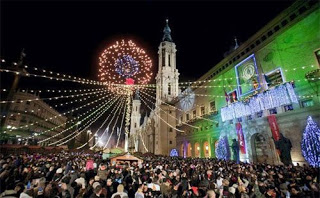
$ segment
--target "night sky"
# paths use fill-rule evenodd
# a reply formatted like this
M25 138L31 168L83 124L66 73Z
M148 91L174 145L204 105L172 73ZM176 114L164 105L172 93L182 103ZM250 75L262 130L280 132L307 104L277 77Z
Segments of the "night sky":
M231 48L235 35L241 44L292 3L292 1L268 1L264 2L244 1L189 1L185 2L179 1L175 2L167 1L147 1L131 2L119 1L115 2L105 1L74 1L66 2L58 1L54 2L26 1L1 1L1 57L12 61L19 56L19 52L24 48L27 55L26 62L30 66L42 68L86 78L97 79L97 59L103 48L116 39L125 38L131 38L141 46L146 49L153 59L155 74L157 70L157 50L162 37L162 33L165 23L165 19L169 17L169 24L171 28L173 39L177 46L177 67L182 81L194 80L205 73L223 58L223 54Z
M240 44L246 40L291 4L293 1L270 1L266 2L242 1L189 1L185 2L179 1L175 2L167 1L147 1L131 2L119 1L115 2L99 1L42 2L38 1L31 2L25 1L20 2L12 1L1 1L1 50L0 57L7 60L3 67L8 66L12 61L16 61L22 48L24 48L27 55L25 61L27 65L74 76L98 80L97 76L98 66L98 57L104 48L118 39L127 38L133 39L137 44L146 49L153 60L155 74L157 70L157 51L163 35L163 29L165 25L165 19L168 18L172 33L172 37L177 47L177 67L180 73L180 81L195 80L204 74L223 58L223 54L234 45L234 36L238 38ZM39 78L22 78L19 84L19 88L30 89L82 89L91 86L85 86L74 83L47 80ZM1 73L1 88L10 88L13 74ZM84 105L86 100L79 104L56 109L61 112L69 110L75 106ZM104 118L102 118L90 128L96 130ZM46 101L50 105L54 106L57 102ZM51 97L42 93L40 98ZM3 93L0 100L7 98ZM63 103L70 99L58 101ZM144 109L142 114L149 110Z

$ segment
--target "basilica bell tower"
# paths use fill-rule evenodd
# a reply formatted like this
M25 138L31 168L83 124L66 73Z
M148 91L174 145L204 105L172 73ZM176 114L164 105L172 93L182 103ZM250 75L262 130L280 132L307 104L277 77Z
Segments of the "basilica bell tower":
M159 105L163 102L171 102L174 98L178 96L178 87L179 73L176 67L176 46L172 39L171 34L171 30L168 23L168 18L166 21L166 25L163 31L164 34L162 40L158 49L158 72L156 77L157 91L157 104Z
M178 84L179 80L179 73L176 67L176 46L172 39L171 34L171 30L168 23L168 20L166 20L166 24L163 32L164 34L162 40L158 49L158 72L156 78L156 97L155 120L155 154L169 155L171 150L176 147L176 119L175 121L176 114L176 110L173 104L171 104L178 95L179 93L179 88Z

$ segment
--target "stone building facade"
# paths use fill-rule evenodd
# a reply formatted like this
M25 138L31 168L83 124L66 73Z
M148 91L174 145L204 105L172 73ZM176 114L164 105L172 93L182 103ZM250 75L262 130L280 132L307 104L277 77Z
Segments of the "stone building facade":
M169 155L173 149L177 150L180 156L189 157L216 157L216 148L223 139L227 140L227 147L232 160L232 151L231 147L233 139L239 142L243 150L240 155L241 161L256 162L280 163L280 159L274 140L274 129L269 118L273 118L279 134L289 139L292 144L291 154L293 162L304 162L301 152L301 140L308 116L312 117L319 125L320 115L319 81L310 77L309 73L317 73L320 67L320 11L318 2L310 1L297 1L281 13L241 45L235 44L234 50L230 52L216 65L193 84L178 82L179 73L176 69L175 60L175 46L165 28L165 38L159 48L159 68L157 79L156 105L149 116L145 117L143 123L138 130L141 136L138 145L138 151ZM168 96L168 89L173 86L172 96ZM257 106L257 101L264 101L264 106ZM162 51L167 52L164 57ZM172 64L170 68L168 61ZM141 146L144 141L145 146Z
M226 137L230 147L233 139L239 141L239 134L236 128L237 125L241 126L245 151L240 154L241 161L256 162L281 163L274 141L273 133L268 118L273 114L280 132L292 142L291 154L293 162L304 162L301 151L301 138L309 115L319 124L320 116L320 98L316 90L319 89L319 83L307 76L311 73L316 73L319 68L320 30L320 14L319 3L308 1L297 1L241 45L233 51L199 79L199 83L191 85L194 100L191 107L186 112L177 110L180 120L199 127L198 130L180 122L180 127L186 132L177 134L177 149L180 156L205 157L216 157L216 148L220 140ZM262 98L268 94L275 103L286 97L296 97L296 100L289 100L285 103L262 109L257 112L254 111L255 106L250 106L252 101ZM284 95L271 94L280 92L281 87L287 87ZM180 99L175 106L182 108ZM248 109L241 109L241 103L243 103ZM240 111L250 111L250 115ZM232 149L228 148L230 152L232 157ZM291 93L291 86L294 91Z
M9 112L4 125L6 132L10 135L14 135L20 139L21 141L25 141L32 136L35 139L40 140L45 138L50 137L58 133L64 129L67 121L67 117L61 114L52 107L46 103L39 99L38 95L25 92L17 91L13 96L13 100L18 101L24 101L20 103L14 103L10 104L9 108ZM40 133L47 130L54 128L56 129L40 135ZM52 138L52 141L56 141L59 137L58 135L57 138ZM49 144L51 142L46 142Z

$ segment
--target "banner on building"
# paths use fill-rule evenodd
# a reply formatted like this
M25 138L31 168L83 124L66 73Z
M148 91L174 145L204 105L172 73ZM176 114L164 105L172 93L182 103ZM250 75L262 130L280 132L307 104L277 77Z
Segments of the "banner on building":
M237 78L238 88L238 92L239 96L245 95L257 90L261 87L260 86L258 75L258 72L254 54L253 54L248 57L239 63L235 66Z
M272 133L272 135L275 141L277 141L281 138L280 137L279 127L277 123L276 116L274 115L270 115L266 118L268 118L269 125Z
M236 123L236 128L239 144L240 150L242 154L246 154L246 148L245 141L244 137L241 123Z

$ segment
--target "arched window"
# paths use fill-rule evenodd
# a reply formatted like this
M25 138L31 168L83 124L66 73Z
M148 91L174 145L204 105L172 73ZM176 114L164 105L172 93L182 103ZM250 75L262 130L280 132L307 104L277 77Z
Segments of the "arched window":
M162 49L162 66L165 66L165 49Z
M172 84L168 83L168 95L171 95L171 85Z
M171 57L169 53L168 56L168 65L171 66Z

